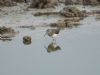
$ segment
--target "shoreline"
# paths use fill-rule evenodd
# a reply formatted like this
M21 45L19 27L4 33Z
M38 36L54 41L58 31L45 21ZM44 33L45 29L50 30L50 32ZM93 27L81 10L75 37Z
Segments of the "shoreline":
M46 24L47 25L51 23L54 23L61 19L62 19L62 17L58 15L43 16L35 16L32 14L39 12L44 12L48 11L53 12L58 12L66 6L62 5L58 7L45 9L30 9L26 10L27 7L23 7L26 6L24 4L22 5L18 4L20 5L12 7L5 7L0 9L3 11L0 11L1 16L0 17L0 24L1 22L0 26L9 26L7 27L12 26L12 27L15 26L34 26L42 24ZM81 6L79 5L74 6L76 7L80 10L84 10L89 11L94 10L98 10L98 7L94 7L94 8L90 6L88 6L85 8L83 8L81 4ZM89 7L90 9L91 10L88 9Z

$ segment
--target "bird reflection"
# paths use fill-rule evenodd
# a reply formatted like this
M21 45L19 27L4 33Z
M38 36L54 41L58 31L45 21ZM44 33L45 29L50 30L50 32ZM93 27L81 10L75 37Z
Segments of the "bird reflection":
M53 41L54 42L50 43L47 47L45 47L48 53L54 52L62 49L61 48L58 44L57 46L57 43Z

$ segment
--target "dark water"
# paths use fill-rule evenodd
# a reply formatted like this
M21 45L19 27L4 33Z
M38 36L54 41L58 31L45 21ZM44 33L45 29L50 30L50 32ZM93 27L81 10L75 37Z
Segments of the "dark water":
M12 41L0 41L0 75L100 75L100 22L95 21L93 17L88 17L90 18L85 19L83 23L84 23L83 25L77 28L69 29L62 30L56 39L56 40L55 44L59 47L58 50L56 49L50 52L47 51L48 47L52 46L52 43L54 43L50 37L49 36L45 36L44 38L45 31L49 28L38 28L34 30L26 29L17 29L21 33L17 34L16 33L16 37L14 37ZM32 44L28 45L23 44L23 37L25 36L31 36L32 40Z

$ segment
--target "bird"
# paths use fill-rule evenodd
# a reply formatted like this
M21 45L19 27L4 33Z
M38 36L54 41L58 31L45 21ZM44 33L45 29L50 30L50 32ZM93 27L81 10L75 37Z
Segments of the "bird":
M55 39L59 33L60 31L60 29L58 28L55 29L47 29L45 35L43 36L47 35L48 35L48 36L53 38L54 41Z

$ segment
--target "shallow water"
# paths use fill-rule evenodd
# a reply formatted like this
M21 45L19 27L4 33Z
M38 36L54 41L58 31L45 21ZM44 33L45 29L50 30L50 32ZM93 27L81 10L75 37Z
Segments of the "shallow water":
M60 34L57 37L55 42L60 48L61 49L49 52L47 50L48 46L53 43L53 39L48 36L46 36L44 37L45 32L48 28L49 27L41 28L37 28L34 30L29 29L25 29L15 28L17 32L18 30L20 34L16 34L12 41L0 41L0 75L99 75L100 73L100 59L99 61L100 53L100 21L96 21L94 17L93 16L89 16L91 17L88 17L81 22L83 24L77 28L76 28L61 30ZM23 44L23 37L28 35L29 37L30 35L32 39L32 43L28 45Z

